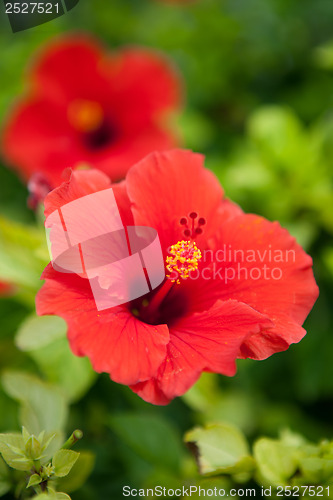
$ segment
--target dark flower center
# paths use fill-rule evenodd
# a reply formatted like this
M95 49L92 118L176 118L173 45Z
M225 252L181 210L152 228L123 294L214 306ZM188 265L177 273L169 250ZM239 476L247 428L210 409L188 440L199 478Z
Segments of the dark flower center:
M184 316L188 308L188 299L186 294L181 294L178 289L169 288L170 283L172 286L171 280L167 279L158 289L148 294L143 298L137 299L131 303L130 308L131 312L139 319L145 323L153 325L166 324L170 327L180 318ZM154 305L154 297L157 297L160 292L166 290L164 289L169 287L168 292L158 305Z
M83 136L83 141L85 145L88 149L98 150L108 146L115 141L118 135L114 127L105 121L103 121L99 128L93 131L85 133Z
M70 123L79 134L86 148L92 150L97 150L108 146L116 140L118 134L116 128L106 116L104 110L99 102L82 99L76 99L70 103L68 110L68 118Z
M198 263L202 257L201 253L194 241L188 240L182 240L170 247L169 254L166 259L166 268L169 273L163 283L155 290L144 297L131 303L131 310L133 314L146 323L151 324L166 324L170 326L178 319L184 315L188 307L188 301L185 293L179 293L178 285L184 280L190 279L190 273L198 268Z

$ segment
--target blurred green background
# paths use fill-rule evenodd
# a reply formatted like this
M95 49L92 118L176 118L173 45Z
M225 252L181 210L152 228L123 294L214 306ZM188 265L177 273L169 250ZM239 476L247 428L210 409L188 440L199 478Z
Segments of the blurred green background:
M30 57L39 46L56 34L73 30L94 33L110 48L130 44L153 47L167 53L174 61L183 77L185 98L183 113L176 120L182 132L184 146L207 155L206 165L216 173L229 197L241 205L243 209L282 222L313 257L315 274L321 294L305 326L308 333L301 343L262 362L238 361L238 374L232 379L206 374L188 394L165 407L155 407L142 401L127 388L111 382L106 374L95 378L86 361L72 357L66 342L64 325L56 322L49 325L34 321L34 296L40 285L39 277L47 259L42 219L26 208L27 189L5 165L0 166L0 276L17 285L14 295L0 299L0 366L4 373L22 370L59 385L69 408L66 433L80 427L84 432L83 442L76 447L96 453L96 464L84 487L71 494L73 500L101 500L122 498L121 490L124 485L135 487L154 484L194 484L199 481L194 461L182 441L182 435L196 424L218 421L230 422L238 426L251 442L261 435L276 437L281 429L288 428L316 442L322 438L333 439L333 312L332 305L333 251L332 244L333 222L333 2L326 0L199 0L184 4L150 0L81 0L78 6L65 16L37 28L14 34L1 8L0 117L1 123L23 87L23 74ZM4 379L0 393L0 432L19 430L17 394L13 396Z

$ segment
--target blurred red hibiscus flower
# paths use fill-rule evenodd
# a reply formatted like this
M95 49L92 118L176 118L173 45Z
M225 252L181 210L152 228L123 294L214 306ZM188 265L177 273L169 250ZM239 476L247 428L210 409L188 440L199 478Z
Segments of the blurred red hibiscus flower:
M175 146L180 138L167 126L171 113L179 109L181 102L181 87L179 75L170 62L163 55L151 50L134 47L124 48L109 54L93 39L85 35L73 35L57 39L48 44L36 59L28 74L28 93L14 106L5 125L2 150L6 161L20 172L26 181L34 172L44 173L46 181L56 186L62 181L61 174L64 169L86 163L107 173L114 181L123 178L128 168L152 151L164 150Z
M146 401L156 404L167 404L172 398L184 394L195 382L203 371L215 372L230 376L236 373L236 357L264 359L276 352L285 350L304 336L305 331L301 326L318 296L318 289L313 276L311 257L306 254L289 233L276 222L272 223L259 216L244 214L241 209L223 196L223 191L214 175L203 167L203 156L188 151L175 150L168 152L151 154L130 169L124 182L112 185L124 225L142 225L152 227L158 231L165 259L168 278L154 291L130 303L102 311L97 311L88 280L73 274L63 274L55 271L50 264L43 273L44 284L37 297L37 314L58 314L67 321L70 345L75 354L89 357L95 370L109 373L114 381L128 385ZM111 186L110 181L103 173L95 170L76 170L67 181L50 193L45 200L45 216L72 200ZM242 270L226 281L224 274L236 269L239 263L233 255L223 259L221 254L226 248L241 251L246 255L259 254L255 261L247 258L241 262ZM279 266L283 277L258 275L252 270L260 266ZM278 255L291 253L294 257L271 262L274 251Z

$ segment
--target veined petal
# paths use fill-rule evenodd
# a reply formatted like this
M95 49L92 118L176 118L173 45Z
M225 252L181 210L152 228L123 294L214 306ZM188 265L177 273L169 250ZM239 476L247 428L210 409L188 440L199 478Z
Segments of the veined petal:
M170 341L167 347L167 356L158 371L158 375L154 381L148 381L131 388L144 399L155 404L165 404L172 399L185 393L195 382L199 377L202 371L211 371L230 376L234 375L236 371L236 360L241 344L250 336L273 326L272 322L264 315L259 313L247 305L233 300L223 302L219 301L209 310L182 318L170 331ZM161 392L164 396L166 403L160 403L163 399Z
M114 381L127 385L146 380L156 375L158 369L166 354L166 346L169 341L169 331L167 325L147 325L139 320L125 307L117 307L102 311L97 311L88 280L72 275L57 273L49 265L43 275L46 281L36 298L36 308L39 315L55 314L64 318L68 325L68 338L74 354L81 356L88 356L94 369L98 372L108 372Z
M132 204L132 211L136 225L148 225L157 229L164 249L180 240L184 239L183 228L180 223L180 219L194 211L201 217L205 218L207 225L205 232L210 230L210 224L214 224L214 215L220 206L223 195L223 190L213 174L203 167L204 156L189 151L180 150L174 150L162 153L153 153L131 168L126 178L127 191ZM197 241L198 246L206 244L205 234L198 236Z
M261 217L249 214L245 214L224 223L216 234L212 247L214 257L213 270L209 280L200 279L187 284L192 298L191 303L194 310L207 307L215 300L220 299L224 300L231 299L243 302L269 317L276 326L266 334L259 333L244 342L241 349L241 356L263 359L278 351L286 350L291 343L299 342L306 332L301 326L318 296L318 289L312 271L312 260L297 243L291 235L276 222L272 223Z

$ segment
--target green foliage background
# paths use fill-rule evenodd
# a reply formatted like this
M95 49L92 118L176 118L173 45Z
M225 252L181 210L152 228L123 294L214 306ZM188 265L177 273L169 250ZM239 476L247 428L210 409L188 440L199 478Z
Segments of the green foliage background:
M111 49L128 43L152 47L167 53L176 62L184 81L184 110L176 122L183 134L184 146L207 155L207 164L221 180L227 196L240 204L245 211L255 212L285 225L313 257L315 274L320 288L320 296L305 326L309 333L300 344L263 362L238 361L238 374L231 379L206 374L188 394L165 407L155 407L142 401L127 388L111 382L106 375L95 377L86 360L78 360L70 353L65 337L65 326L60 323L35 322L34 314L34 296L40 285L39 278L47 257L41 218L26 209L27 189L4 164L0 168L0 277L15 283L18 288L14 296L0 299L0 365L2 371L24 370L59 386L69 410L66 433L81 427L85 437L79 446L96 454L96 465L86 484L71 495L74 500L100 500L121 498L122 486L129 485L136 488L153 485L200 484L194 460L182 441L183 434L195 425L218 421L235 425L244 432L250 444L262 435L275 439L283 429L288 428L315 442L323 438L333 440L333 335L332 283L333 271L333 197L332 182L333 160L333 3L326 0L198 0L182 5L154 0L81 0L78 6L68 14L48 24L13 35L2 8L0 14L0 76L0 121L4 119L16 97L23 89L23 72L32 54L45 41L56 34L74 30L93 32ZM19 431L17 395L13 395L2 378L0 390L0 432ZM8 494L3 499L14 498Z

